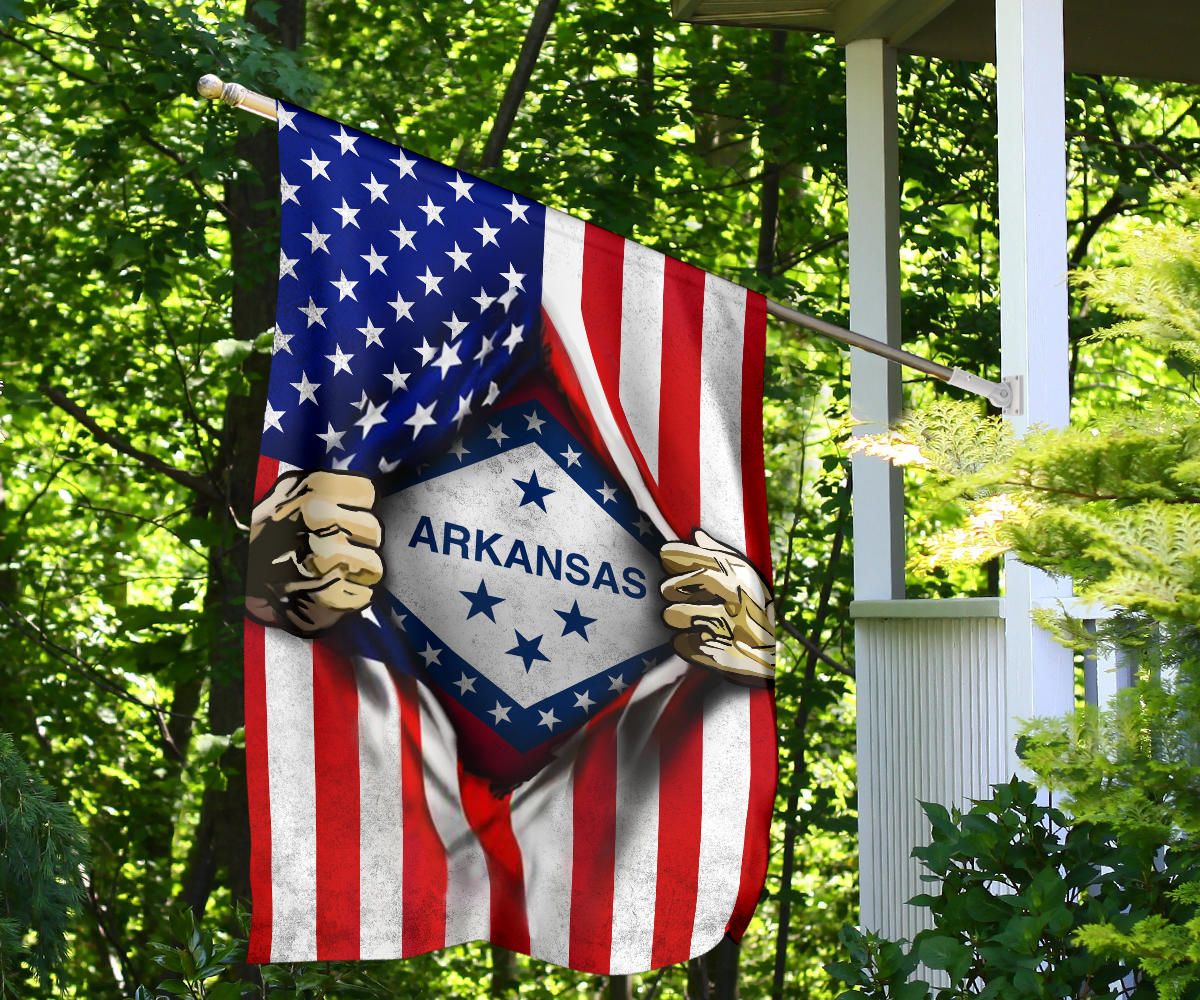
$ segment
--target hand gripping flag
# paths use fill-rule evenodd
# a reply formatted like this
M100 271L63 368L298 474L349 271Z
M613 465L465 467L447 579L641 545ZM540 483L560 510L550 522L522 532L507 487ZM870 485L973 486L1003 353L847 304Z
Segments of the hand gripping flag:
M773 617L763 474L761 403L766 304L756 294L559 212L310 113L279 105L282 222L276 326L250 542L245 642L246 734L252 844L252 962L402 957L478 939L590 973L633 973L691 958L744 931L764 883L776 772Z

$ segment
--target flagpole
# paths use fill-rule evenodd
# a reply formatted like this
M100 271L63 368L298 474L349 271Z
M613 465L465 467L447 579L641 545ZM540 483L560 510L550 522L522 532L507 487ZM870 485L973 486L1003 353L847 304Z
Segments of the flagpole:
M1019 378L1008 378L1000 382L994 382L957 368L952 368L889 345L873 338L808 315L768 299L766 305L769 314L783 321L809 330L836 341L886 359L894 363L925 373L946 383L987 399L1006 414L1012 415L1022 413ZM225 82L213 74L206 74L199 80L197 90L201 97L220 102L270 120L277 120L277 104L274 99L233 82Z

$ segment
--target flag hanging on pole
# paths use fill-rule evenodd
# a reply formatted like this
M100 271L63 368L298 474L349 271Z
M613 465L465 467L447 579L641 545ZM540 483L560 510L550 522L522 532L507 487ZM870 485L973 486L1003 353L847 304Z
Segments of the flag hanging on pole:
M277 318L251 531L245 638L246 737L252 844L251 962L394 958L479 939L589 973L627 974L682 961L744 932L764 884L776 773L773 611L765 504L761 409L766 305L759 295L516 194L282 102L278 112L282 211Z

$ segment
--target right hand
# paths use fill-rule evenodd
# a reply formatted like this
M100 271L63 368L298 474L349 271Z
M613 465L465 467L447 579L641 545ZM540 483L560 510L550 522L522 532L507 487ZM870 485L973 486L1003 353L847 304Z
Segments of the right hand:
M279 626L301 636L311 636L334 625L345 614L361 610L370 604L373 586L382 579L383 567L378 550L382 542L382 526L371 510L376 496L371 479L349 473L292 471L282 475L254 509L251 517L246 609L253 618L265 624Z

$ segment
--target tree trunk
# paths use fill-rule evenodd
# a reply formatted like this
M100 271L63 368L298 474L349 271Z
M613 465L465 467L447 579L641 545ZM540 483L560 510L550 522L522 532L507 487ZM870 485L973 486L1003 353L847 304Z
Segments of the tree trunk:
M771 134L777 126L782 113L782 101L777 101L769 107L760 136L760 145L763 149L765 158L762 173L760 201L760 221L756 265L757 273L767 277L773 276L776 268L776 247L782 168L771 150ZM771 36L771 82L775 85L776 95L781 91L784 75L784 59L787 42L787 31L774 31Z
M208 511L218 529L210 554L206 609L213 629L210 648L209 721L213 733L230 734L243 725L242 660L243 609L247 538L232 518L245 525L250 518L270 360L268 355L253 352L243 365L246 391L230 393L226 403L218 462L224 485L223 507ZM226 185L225 200L230 207L231 263L235 279L232 297L232 332L234 339L250 340L272 327L277 276L276 264L278 219L276 130L268 125L243 132L232 153L250 166ZM219 878L235 899L249 899L249 833L244 751L229 749L220 762L227 787L205 791L195 840L183 881L182 898L199 916ZM255 0L247 0L246 19L282 47L296 50L304 39L306 0L282 0L273 25L254 14Z

